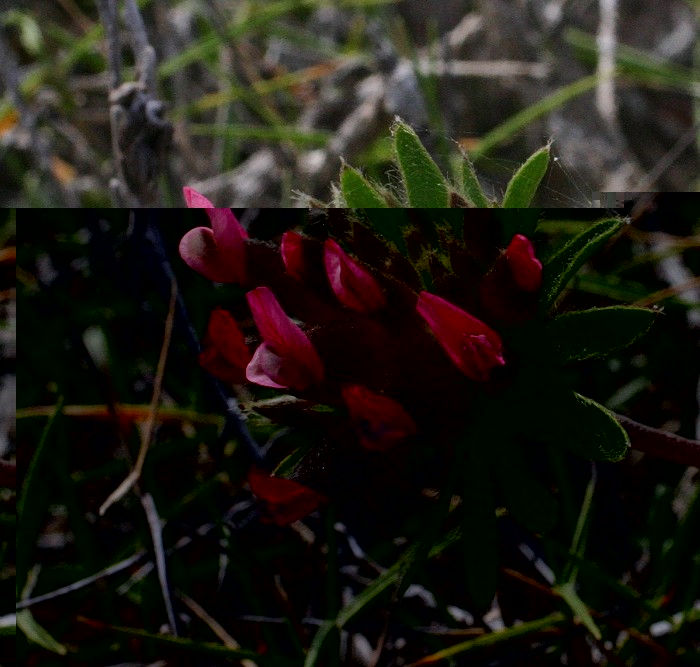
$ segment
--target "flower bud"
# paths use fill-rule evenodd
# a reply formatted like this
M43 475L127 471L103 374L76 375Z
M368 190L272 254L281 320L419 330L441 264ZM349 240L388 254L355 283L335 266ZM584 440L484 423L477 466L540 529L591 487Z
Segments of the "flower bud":
M528 292L535 292L540 288L542 281L542 263L536 258L533 245L529 239L523 235L517 233L512 239L505 253L505 256L513 278L518 287L523 291Z
M204 348L199 357L199 364L217 378L233 384L240 384L246 381L245 371L252 355L243 335L231 313L221 308L217 308L211 313L204 343Z
M413 435L418 431L413 419L398 402L386 396L373 392L361 385L347 385L342 388L342 397L347 407L362 447L369 450L386 451L408 436Z
M464 375L476 381L487 381L493 367L505 365L502 350L502 341L500 335L481 321L438 296L425 292L420 293L417 305L417 311L425 319L435 336L454 364Z
M334 240L327 239L324 246L324 262L330 285L339 301L344 305L359 312L366 313L379 310L386 305L386 299L381 287L369 272L348 256Z
M289 319L268 287L259 287L247 293L246 297L255 321L264 341L256 350L246 370L246 379L259 385L277 388L292 388L302 390L323 380L324 374L323 364L314 347L304 332Z
M214 208L211 202L193 189L185 186L184 193L189 208L205 208L210 219L212 228L200 227L191 230L184 235L179 245L179 251L182 258L191 268L210 280L225 283L242 283L245 278L245 240L248 236L246 231L239 223L230 209Z
M258 468L251 468L248 474L248 482L253 493L264 502L264 511L261 519L267 523L274 523L279 526L287 525L306 516L317 509L326 501L325 497L312 489L292 480L271 476L265 471Z
M303 248L303 240L302 236L292 231L288 231L283 234L281 242L281 253L288 274L297 280L302 281L305 271L305 262Z

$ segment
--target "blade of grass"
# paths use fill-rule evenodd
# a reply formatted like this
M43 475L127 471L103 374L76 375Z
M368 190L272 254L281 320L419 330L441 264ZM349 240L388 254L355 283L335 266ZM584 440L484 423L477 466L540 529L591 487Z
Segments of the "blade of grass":
M568 620L562 612L555 612L550 615L496 632L465 641L411 663L408 667L417 667L421 665L433 664L460 654L468 653L481 648L492 647L516 639L526 637L551 627L555 627L565 624Z
M587 607L576 592L576 580L578 573L578 563L570 558L565 565L559 584L553 588L561 597L594 637L598 640L602 639L602 634L593 619ZM586 489L571 546L570 553L575 554L579 559L583 559L585 551L588 527L590 520L593 497L597 480L597 471L595 463L591 464L592 471L591 478Z
M224 31L224 37L228 40L234 41L292 12L307 8L315 9L323 5L322 0L282 0L278 2L261 4L256 7L256 11L246 15L244 19L226 27ZM161 63L158 69L159 79L171 76L184 67L191 64L204 61L217 52L220 40L218 35L203 39L189 48L175 56ZM393 4L398 0L346 0L340 5L348 7L366 7Z
M168 423L189 422L199 425L215 425L221 427L225 421L221 415L200 413L192 410L159 406L155 416L158 422ZM107 419L111 417L108 406L102 405L67 405L62 408L62 413L69 417ZM147 405L129 404L116 403L115 407L119 417L136 421L146 421L151 408ZM50 417L56 409L52 406L34 406L26 408L18 409L16 413L16 418L21 419L41 417Z
M200 642L168 635L151 633L138 628L110 625L94 619L78 616L77 621L99 630L122 634L165 646L169 646L183 651L212 656L218 656L225 659L250 659L263 666L268 665L272 667L292 666L298 667L298 661L271 654L259 654L252 651L240 649L232 649L224 645L207 642Z
M304 663L304 667L315 667L320 656L321 649L333 628L341 629L349 622L363 611L368 605L391 587L399 582L403 573L413 559L419 545L413 545L402 554L396 562L369 585L346 606L340 611L335 620L331 619L324 622L315 635ZM455 528L447 534L443 540L433 546L428 554L428 558L434 557L459 540L461 532L459 528Z
M48 449L47 444L62 407L64 400L62 395L57 402L52 415L44 428L35 452L25 476L16 506L18 519L20 523L17 544L17 564L16 583L18 592L24 586L31 557L31 552L41 525L41 514L44 508L43 503L38 501L44 498L44 493L41 481L41 469Z
M590 75L559 89L533 105L514 115L503 123L492 130L483 137L475 148L469 151L470 158L475 161L491 152L499 145L509 140L518 132L536 120L562 106L569 101L592 89L597 85L599 77L595 75Z
M326 146L333 134L325 131L306 131L290 126L278 125L271 127L240 125L193 124L189 126L190 133L194 136L204 136L227 137L241 139L257 139L263 141L289 141L301 146Z
M172 278L171 283L171 296L165 326L164 338L160 353L154 385L153 394L138 456L134 468L116 490L112 492L99 509L99 513L102 517L110 506L121 499L137 482L141 474L147 453L152 439L155 422L155 417L160 399L162 383L173 329L178 291L176 283Z

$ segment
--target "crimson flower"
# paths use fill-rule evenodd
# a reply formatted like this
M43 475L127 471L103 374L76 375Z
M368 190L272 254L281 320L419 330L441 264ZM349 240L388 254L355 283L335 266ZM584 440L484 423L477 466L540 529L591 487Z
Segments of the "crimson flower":
M324 260L326 271L331 287L342 304L359 312L366 313L379 310L386 305L386 299L380 286L370 273L348 256L334 240L328 238L324 245Z
M246 381L245 370L251 359L252 354L246 343L243 335L231 313L218 307L211 312L203 349L199 356L199 364L213 375L229 383L240 384Z
M305 263L303 249L303 240L302 236L292 231L288 231L283 234L281 241L281 253L288 274L298 280L302 281L305 271Z
M264 502L265 508L261 520L267 523L274 523L279 526L287 525L309 514L317 509L326 501L325 497L310 488L292 480L271 476L265 471L254 467L248 471L248 482L253 493Z
M441 345L457 368L468 377L476 381L487 381L492 368L504 365L505 361L502 354L502 341L499 334L478 319L438 296L424 291L420 293L416 309L426 321Z
M406 437L414 434L418 431L414 420L398 402L386 396L376 393L361 385L347 385L342 388L342 396L352 419L361 444L367 450L386 451Z
M255 321L264 341L257 349L246 370L246 376L248 380L260 385L276 388L286 388L291 387L302 390L311 385L320 383L324 376L323 364L314 347L304 332L288 318L270 289L266 287L259 287L247 293L246 297Z
M205 208L211 222L211 228L199 227L191 230L184 235L179 244L179 251L182 258L191 268L210 280L225 283L242 283L245 278L245 240L249 235L239 223L230 209L216 208L202 195L191 188L185 186L184 194L189 208Z
M516 234L512 239L505 253L505 256L512 275L515 282L522 291L529 292L535 292L540 288L542 281L542 263L536 258L533 245L529 239L521 234Z

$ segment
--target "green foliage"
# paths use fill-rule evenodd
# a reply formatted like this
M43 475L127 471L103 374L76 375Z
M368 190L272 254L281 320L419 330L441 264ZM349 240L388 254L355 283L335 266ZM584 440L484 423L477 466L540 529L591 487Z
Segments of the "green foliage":
M560 364L592 358L604 357L631 344L647 332L656 319L658 312L650 309L616 306L562 314L546 324L542 332L541 345L542 352Z
M594 401L563 387L542 391L541 395L528 397L522 396L520 415L524 429L530 437L559 446L565 446L581 457L596 460L618 461L625 457L630 444L629 437L610 411Z
M362 175L358 170L343 164L341 169L339 186L335 186L336 196L330 207L371 208L396 207L423 208L487 208L499 205L490 201L481 188L469 155L462 154L461 160L462 172L460 185L454 185L444 176L413 129L398 117L392 128L393 144L393 153L401 178L401 191L394 195ZM528 208L549 165L550 148L548 144L533 154L515 173L507 188L502 207L513 208Z
M555 302L561 292L585 262L610 238L624 226L624 221L617 217L601 220L570 241L553 256L546 261L543 266L543 281L540 299L540 311L546 313Z
M475 606L482 610L488 609L493 599L496 590L498 563L498 537L496 520L494 492L490 468L485 449L491 443L477 440L466 444L464 453L462 499L462 545L464 560L466 586Z
M491 451L496 475L507 509L517 522L534 533L545 533L554 525L557 515L557 504L550 492L531 476L521 446L510 439L503 438Z
M473 163L468 155L464 154L462 162L462 182L464 194L468 201L472 202L475 207L480 208L489 208L492 204L483 191L476 174Z
M531 156L527 160L514 174L507 187L502 204L502 208L525 208L529 206L547 170L549 164L550 150L549 145L537 151Z
M449 204L449 193L447 184L439 169L411 127L398 120L393 129L394 142L397 162L401 171L406 192L408 206L415 208L446 208Z
M340 184L343 195L348 206L352 208L383 208L387 206L385 199L380 194L359 171L349 166L344 165L341 172Z
M29 640L42 647L54 653L61 655L65 655L67 651L66 647L55 640L53 636L40 624L37 621L29 609L25 609L17 612L17 626Z

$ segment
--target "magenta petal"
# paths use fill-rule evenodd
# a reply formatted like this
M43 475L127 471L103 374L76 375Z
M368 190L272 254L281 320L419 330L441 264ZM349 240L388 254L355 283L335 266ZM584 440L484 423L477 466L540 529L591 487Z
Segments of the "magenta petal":
M439 297L426 292L421 292L417 305L417 311L425 319L439 342L457 368L467 376L476 381L487 381L491 368L505 364L502 352L502 341L500 335L477 318Z
M386 306L386 299L380 286L370 273L349 257L335 241L328 239L324 245L324 262L329 282L338 299L342 304L359 312L374 312Z
M238 221L230 208L210 208L206 211L210 219L213 231L218 244L222 247L236 247L243 246L242 239L248 238L247 232Z
M277 384L302 389L322 381L324 376L323 364L311 342L303 331L290 320L284 312L271 291L266 287L260 287L248 292L246 296L256 324L265 342L269 344L255 361L254 370Z
M288 388L289 385L279 384L270 375L278 377L282 359L271 349L271 344L263 342L257 349L246 369L246 379L251 382L263 386L282 389Z
M215 240L212 230L208 228L198 227L187 232L180 241L179 252L183 260L193 269L208 279L213 281L225 283L235 283L241 281L241 264L230 260L222 254Z
M386 451L405 438L416 433L418 429L413 419L399 403L387 396L376 393L361 385L346 385L341 390L343 399L355 426L361 446L369 450Z
M281 253L288 274L298 280L302 281L305 267L303 248L303 238L298 234L292 231L288 231L283 234L281 242Z
M513 237L506 251L505 255L514 280L517 285L522 291L531 292L535 292L540 288L542 281L542 264L536 257L534 247L530 240L523 235L519 234Z
M214 208L213 204L205 197L191 187L185 186L183 190L184 195L188 208Z

